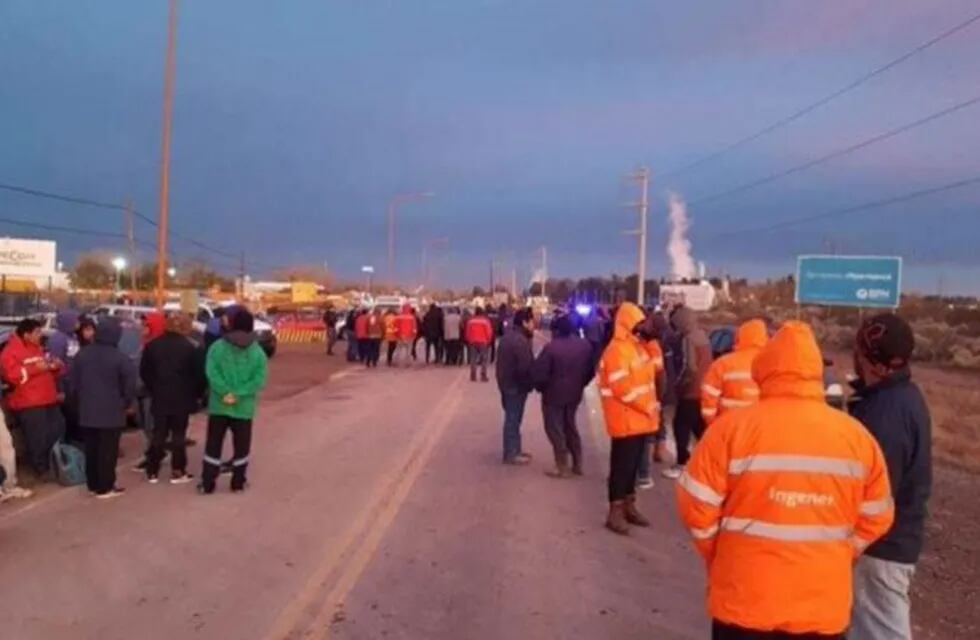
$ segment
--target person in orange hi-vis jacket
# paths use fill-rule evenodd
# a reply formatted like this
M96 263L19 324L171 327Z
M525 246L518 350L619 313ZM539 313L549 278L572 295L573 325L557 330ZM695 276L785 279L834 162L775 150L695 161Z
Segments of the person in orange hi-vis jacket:
M851 616L853 564L866 547L888 531L895 515L885 460L877 442L856 420L828 406L824 399L822 356L809 325L788 321L756 358L752 371L762 393L757 405L722 415L707 431L676 487L679 512L708 568L708 608L713 621L713 638L723 639L794 636L842 638Z
M648 337L645 333L645 313L633 303L624 303L616 315L613 338L601 357L597 379L608 434L611 438L610 465L608 484L609 511L606 526L614 532L623 535L629 534L629 525L649 526L649 522L637 509L635 484L647 437L659 429L659 407L656 384L657 366L644 344Z
M759 389L752 377L752 364L759 352L768 342L768 331L765 322L760 319L753 319L741 325L737 332L733 351L713 362L706 374L702 386L702 416L708 426L720 416L729 410L751 406L757 402L759 395Z
M413 344L418 333L418 322L410 304L405 304L402 309L400 314L395 317L395 324L398 342L397 353L397 360L403 362L405 367L410 367L412 363L411 353Z

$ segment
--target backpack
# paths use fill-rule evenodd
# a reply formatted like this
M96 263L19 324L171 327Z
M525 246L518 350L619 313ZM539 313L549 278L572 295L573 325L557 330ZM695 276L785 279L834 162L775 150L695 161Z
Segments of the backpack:
M79 448L71 444L59 441L52 448L51 454L52 468L59 484L66 486L75 486L86 482L86 474L85 455Z

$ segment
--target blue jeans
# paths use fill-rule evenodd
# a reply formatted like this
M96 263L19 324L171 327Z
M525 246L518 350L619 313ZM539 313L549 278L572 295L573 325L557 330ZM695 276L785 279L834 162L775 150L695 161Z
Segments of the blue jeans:
M516 391L502 391L501 395L504 412L503 435L503 462L511 461L522 452L521 434L520 429L524 414L528 393Z

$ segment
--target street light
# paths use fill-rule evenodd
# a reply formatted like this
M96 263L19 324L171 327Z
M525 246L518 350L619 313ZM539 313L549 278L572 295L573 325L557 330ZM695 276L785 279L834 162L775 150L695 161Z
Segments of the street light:
M126 259L122 257L115 257L111 263L115 271L115 289L117 292L121 290L121 274L127 265Z
M374 273L374 266L366 265L361 268L362 273L366 274L367 280L367 292L369 296L372 295L372 277Z
M177 274L177 270L173 267L169 267L167 270L167 274L171 279L175 278Z
M434 197L434 193L430 191L421 192L397 194L390 200L388 210L388 278L393 287L395 283L395 224L397 209L399 205L403 203L422 200Z

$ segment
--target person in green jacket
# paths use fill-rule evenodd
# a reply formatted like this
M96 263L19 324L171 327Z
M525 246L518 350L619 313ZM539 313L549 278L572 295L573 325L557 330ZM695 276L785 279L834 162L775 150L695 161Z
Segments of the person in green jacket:
M201 480L198 490L203 494L213 494L221 466L221 453L226 432L230 430L232 434L233 451L231 488L233 492L243 491L246 486L246 473L251 446L252 426L258 395L267 382L267 357L256 341L254 333L254 318L247 310L241 309L231 317L229 331L209 349L206 361L206 373L210 388L208 429Z

